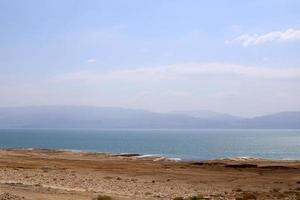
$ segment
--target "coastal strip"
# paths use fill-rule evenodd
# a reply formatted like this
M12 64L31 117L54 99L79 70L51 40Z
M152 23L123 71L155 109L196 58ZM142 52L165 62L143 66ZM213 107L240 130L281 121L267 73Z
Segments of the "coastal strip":
M200 196L207 199L236 199L246 197L254 197L258 199L300 199L300 161L294 160L270 160L250 158L236 159L231 159L184 161L168 159L160 156L148 156L137 154L119 153L102 153L44 149L0 149L0 194L21 196L27 199L54 199L58 200L75 199L83 199L90 200L100 195L105 195L115 199L126 200L133 199L140 200L157 199L170 200L195 196Z

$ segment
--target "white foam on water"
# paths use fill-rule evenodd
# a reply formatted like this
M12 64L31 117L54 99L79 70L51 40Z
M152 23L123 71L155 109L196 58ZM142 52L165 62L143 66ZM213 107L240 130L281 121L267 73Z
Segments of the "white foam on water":
M146 155L135 156L138 158L148 158L151 157L149 158L154 157L161 157L161 155L153 154L144 154Z
M230 157L220 158L222 159L226 159L238 161L242 161L253 160L261 160L262 158L250 156L237 156L235 157Z
M181 161L183 159L179 158L167 158L168 160L175 161Z

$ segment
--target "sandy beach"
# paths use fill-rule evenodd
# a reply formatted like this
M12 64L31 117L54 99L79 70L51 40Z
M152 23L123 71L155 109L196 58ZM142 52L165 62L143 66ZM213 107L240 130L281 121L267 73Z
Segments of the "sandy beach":
M142 157L137 154L86 153L58 150L36 149L0 149L0 199L23 199L34 200L65 200L69 199L90 200L100 195L106 195L118 200L127 200L131 199L142 200L159 199L172 200L176 197L189 197L198 195L204 199L300 199L300 161L287 161L265 160L246 158L203 161L176 161L158 157Z

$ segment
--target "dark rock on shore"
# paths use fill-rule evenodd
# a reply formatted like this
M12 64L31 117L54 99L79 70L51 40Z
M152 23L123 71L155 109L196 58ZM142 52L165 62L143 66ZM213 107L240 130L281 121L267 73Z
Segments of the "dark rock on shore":
M27 200L23 197L22 197L8 193L4 193L0 195L0 200Z

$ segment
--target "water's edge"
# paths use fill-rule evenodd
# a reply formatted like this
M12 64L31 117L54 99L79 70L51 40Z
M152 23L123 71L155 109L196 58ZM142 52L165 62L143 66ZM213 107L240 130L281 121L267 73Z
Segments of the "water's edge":
M132 154L139 154L142 156L161 156L172 159L191 160L202 160L248 158L280 160L300 160L300 130L201 130L104 130L89 130L83 129L79 130L69 129L14 129L6 130L0 129L0 148L31 148L54 149L62 149L74 151L119 153L126 152Z

